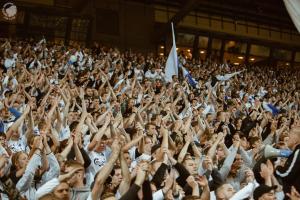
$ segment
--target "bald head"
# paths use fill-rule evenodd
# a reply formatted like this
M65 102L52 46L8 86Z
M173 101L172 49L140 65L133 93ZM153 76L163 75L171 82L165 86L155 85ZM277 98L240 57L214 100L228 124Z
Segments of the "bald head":
M296 146L300 144L300 126L298 125L297 125L293 127L290 132L289 136L289 140L287 142L288 147L293 150L294 150Z

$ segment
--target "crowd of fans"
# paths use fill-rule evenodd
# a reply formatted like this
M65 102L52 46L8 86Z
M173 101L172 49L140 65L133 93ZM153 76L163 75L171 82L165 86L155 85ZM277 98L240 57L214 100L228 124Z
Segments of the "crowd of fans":
M100 46L96 44L91 48L83 48L78 45L69 46L53 44L44 39L39 42L10 40L1 40L0 102L0 189L1 199L54 200L98 200L119 199L124 200L147 199L160 200L164 199L239 200L247 199L262 200L285 199L300 200L300 81L300 70L292 69L279 70L275 67L235 66L228 63L204 62L189 60L179 55L179 64L188 70L198 84L190 86L188 78L182 76L179 69L179 76L173 76L173 82L166 82L164 71L166 58L129 52ZM267 157L263 152L268 144L277 149L290 151L292 155Z

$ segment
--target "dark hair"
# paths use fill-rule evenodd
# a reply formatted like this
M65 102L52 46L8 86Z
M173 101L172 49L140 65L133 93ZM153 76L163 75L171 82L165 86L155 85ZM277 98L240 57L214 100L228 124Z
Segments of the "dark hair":
M249 141L251 148L252 146L255 142L260 141L260 138L258 137L252 137L248 138L248 140Z
M6 134L4 132L0 132L0 137L4 137L6 140Z
M101 139L102 140L107 140L109 138L104 134ZM90 138L90 141L92 141L96 135L97 134L92 134Z
M79 123L78 121L75 121L71 123L69 127L71 132L74 131Z
M69 160L67 161L66 161L65 165L68 166L79 166L84 167L82 164L77 161L73 160Z
M151 125L153 126L157 126L156 125L152 123L148 123L145 125L145 129L148 130Z
M190 195L183 197L182 200L197 200L201 199L200 196Z
M104 185L109 186L109 183L110 185L112 181L112 177L115 175L115 171L118 169L120 169L122 168L118 165L115 165L112 170L110 174L106 180L105 181ZM118 187L115 187L113 191L109 190L105 190L105 191L112 192L115 194L117 191ZM106 188L108 188L107 186Z
M105 199L111 197L115 197L115 193L111 192L107 192L109 191L106 192L105 191L101 197L101 199Z

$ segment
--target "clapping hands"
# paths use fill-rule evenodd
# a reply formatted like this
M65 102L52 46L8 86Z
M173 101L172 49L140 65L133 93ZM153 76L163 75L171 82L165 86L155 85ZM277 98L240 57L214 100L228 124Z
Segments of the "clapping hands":
M261 167L261 170L260 175L265 179L267 179L271 177L274 171L274 169L273 165L269 159L266 164L262 163L260 167Z
M135 184L139 186L141 186L145 180L146 178L147 173L149 170L149 163L145 161L142 161L138 164L137 168L136 177Z

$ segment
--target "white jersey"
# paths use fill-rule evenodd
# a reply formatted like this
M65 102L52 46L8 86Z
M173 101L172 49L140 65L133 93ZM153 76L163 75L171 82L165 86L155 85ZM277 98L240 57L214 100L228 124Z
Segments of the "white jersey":
M27 149L28 151L27 141L25 136L23 135L17 140L9 140L8 142L8 146L13 153L20 152L20 151L24 152L28 152Z
M97 172L106 164L109 157L111 153L111 149L107 147L105 147L107 148L103 151L99 153L94 151L88 151L88 154L91 160L91 163L87 170L87 184L90 185L94 180L94 178Z

